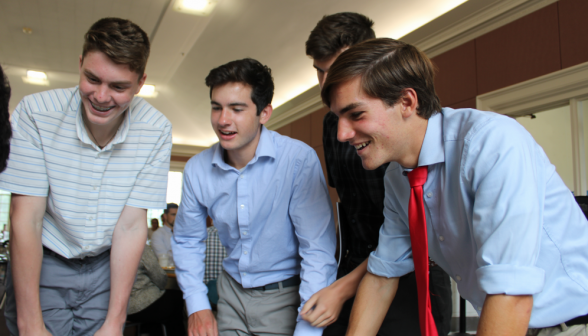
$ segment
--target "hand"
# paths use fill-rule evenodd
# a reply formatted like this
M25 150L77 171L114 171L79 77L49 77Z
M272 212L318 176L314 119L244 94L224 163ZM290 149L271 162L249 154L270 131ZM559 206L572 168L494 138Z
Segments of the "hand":
M336 321L345 302L348 298L344 295L337 282L336 282L329 286L324 288L316 293L307 301L302 309L300 314L302 318L310 323L314 327L325 327Z
M218 336L217 322L215 318L210 309L205 309L191 314L188 320L188 336Z
M110 323L106 320L105 322L102 326L94 335L95 336L123 336L123 331L124 323L122 326L119 324L114 323Z

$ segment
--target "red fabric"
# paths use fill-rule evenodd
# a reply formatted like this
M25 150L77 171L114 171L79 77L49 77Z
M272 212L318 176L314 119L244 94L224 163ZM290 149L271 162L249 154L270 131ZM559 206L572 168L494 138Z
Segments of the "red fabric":
M416 168L408 174L411 191L408 216L413 258L415 269L417 285L420 327L422 336L438 336L435 322L432 315L429 291L429 264L426 219L423 198L423 186L427 179L427 175L428 171L426 166Z

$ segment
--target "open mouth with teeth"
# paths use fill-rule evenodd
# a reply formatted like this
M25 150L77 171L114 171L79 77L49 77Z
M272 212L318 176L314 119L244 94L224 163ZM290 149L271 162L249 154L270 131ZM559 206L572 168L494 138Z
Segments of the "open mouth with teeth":
M227 136L233 135L237 133L238 132L225 131L219 130L220 133Z
M97 111L102 112L106 112L115 107L113 106L105 107L101 107L96 105L90 101L91 106Z
M358 152L362 151L365 148L372 142L370 141L368 141L363 143L355 145L354 146Z

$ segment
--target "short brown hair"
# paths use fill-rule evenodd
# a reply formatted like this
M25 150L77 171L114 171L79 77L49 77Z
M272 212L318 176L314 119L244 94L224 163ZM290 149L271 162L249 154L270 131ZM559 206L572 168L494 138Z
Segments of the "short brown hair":
M338 53L342 48L349 47L365 40L375 38L375 34L372 28L373 24L372 20L362 14L350 12L343 12L325 16L318 22L316 26L311 32L306 44L306 54L316 60L323 60L331 57Z
M331 94L335 87L360 76L362 89L368 96L380 99L389 106L393 106L402 96L404 89L411 88L416 91L418 100L417 114L426 119L442 109L434 88L434 66L428 57L414 46L400 41L388 38L380 38L363 42L352 47L341 54L330 68L321 94L323 101L329 107L331 103Z
M88 52L99 51L107 55L114 63L128 65L130 70L139 74L139 80L143 76L149 55L150 49L150 44L148 36L138 25L128 20L117 18L103 18L93 24L85 35L85 42L83 48L82 58L84 58Z

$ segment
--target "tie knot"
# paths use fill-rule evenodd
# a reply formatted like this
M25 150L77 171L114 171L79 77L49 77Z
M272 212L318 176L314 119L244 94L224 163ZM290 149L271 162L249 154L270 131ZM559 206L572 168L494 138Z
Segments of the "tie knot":
M424 185L427 179L427 175L428 171L427 166L421 166L414 169L410 172L407 174L411 188L415 187L422 186Z

